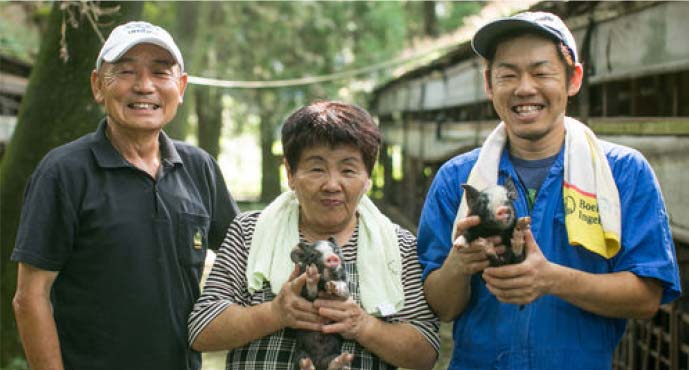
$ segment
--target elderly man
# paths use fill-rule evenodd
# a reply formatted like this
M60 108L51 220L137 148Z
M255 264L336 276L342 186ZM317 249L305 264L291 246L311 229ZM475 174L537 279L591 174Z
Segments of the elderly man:
M101 50L90 79L95 101L104 105L106 114L95 132L50 151L37 167L28 184L13 259L19 263L17 292L13 301L17 322L28 361L32 369L182 369L200 369L200 355L188 348L186 320L199 293L199 283L207 248L217 248L237 211L218 166L208 154L192 146L169 139L161 129L173 119L182 100L187 80L181 53L170 35L162 28L143 22L133 22L115 27Z
M569 97L575 95L581 87L583 70L578 58L574 38L561 20L552 14L527 12L487 24L476 33L471 43L476 53L486 59L485 82L487 94L502 121L480 148L452 159L440 169L429 192L420 220L418 245L428 303L443 320L454 321L454 351L450 369L611 369L613 352L624 331L626 318L652 318L661 303L667 303L680 295L678 269L662 195L650 166L638 151L597 139L586 126L564 115ZM486 253L504 253L506 248L490 237L467 244L461 236L465 230L482 222L478 216L468 214L461 185L466 182L480 189L503 182L510 178L517 187L516 217L531 216L531 230L525 233L526 261L498 267L491 266Z

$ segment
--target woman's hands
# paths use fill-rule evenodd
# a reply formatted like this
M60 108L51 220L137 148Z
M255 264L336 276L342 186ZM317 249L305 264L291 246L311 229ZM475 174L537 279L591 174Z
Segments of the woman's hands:
M367 313L350 297L345 300L334 298L321 294L321 297L312 303L301 296L302 288L311 286L315 287L320 276L315 266L310 266L305 273L299 275L296 267L287 283L284 284L276 298L271 301L271 309L280 322L282 327L319 331L328 334L337 333L348 339L357 340L361 335L372 323L375 318Z
M318 309L318 313L329 322L322 326L322 332L327 334L336 333L347 339L358 340L361 336L370 326L375 318L367 313L350 297L346 300L324 299L318 299L314 302L314 306Z
M304 274L298 275L298 267L295 265L295 269L291 275L289 280L284 284L276 298L271 301L271 309L280 322L282 328L289 327L289 328L319 331L322 329L322 320L314 303L307 300L301 296L302 289L305 285L312 286L318 282L319 276L318 272L315 266L310 266Z

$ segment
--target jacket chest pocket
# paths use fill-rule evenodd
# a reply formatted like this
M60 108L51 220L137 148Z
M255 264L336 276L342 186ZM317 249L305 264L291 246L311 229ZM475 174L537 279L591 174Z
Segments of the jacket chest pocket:
M202 265L205 261L206 252L208 245L208 235L210 220L208 216L188 213L180 213L177 227L178 233L178 256L181 262L186 265Z

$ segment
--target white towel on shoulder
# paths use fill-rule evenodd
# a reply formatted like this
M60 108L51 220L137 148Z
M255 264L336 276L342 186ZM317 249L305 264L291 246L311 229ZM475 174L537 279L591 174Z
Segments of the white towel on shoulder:
M360 284L361 304L370 315L387 316L400 311L404 305L404 296L401 277L402 267L396 227L387 217L383 215L365 194L360 200L357 210L359 217L359 236L357 250L357 267ZM287 191L278 197L262 211L257 221L249 253L246 274L249 292L254 293L262 288L265 281L270 282L273 293L278 294L284 283L288 281L290 275L294 268L294 264L290 258L290 252L299 241L299 205L294 191Z
M605 258L612 258L619 252L621 245L621 223L619 194L608 161L596 136L586 125L570 117L565 117L565 148L563 198L566 213L565 222L570 244L581 246ZM467 183L480 189L497 183L499 162L507 140L505 125L502 121L488 137L481 148L478 158L468 177ZM453 227L453 241L456 237L455 232L458 220L466 216L468 208L463 194Z

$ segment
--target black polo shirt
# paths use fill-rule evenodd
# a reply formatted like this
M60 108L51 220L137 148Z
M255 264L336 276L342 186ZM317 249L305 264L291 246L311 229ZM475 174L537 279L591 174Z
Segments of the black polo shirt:
M217 164L207 153L187 144L170 140L163 132L160 136L162 168L156 179L127 162L114 148L105 135L106 121L102 120L97 131L49 152L36 169L27 185L18 234L12 260L29 264L44 270L59 271L51 295L65 368L69 370L96 369L188 370L200 368L200 355L189 349L187 341L187 317L200 293L199 284L207 248L217 249L237 211Z

